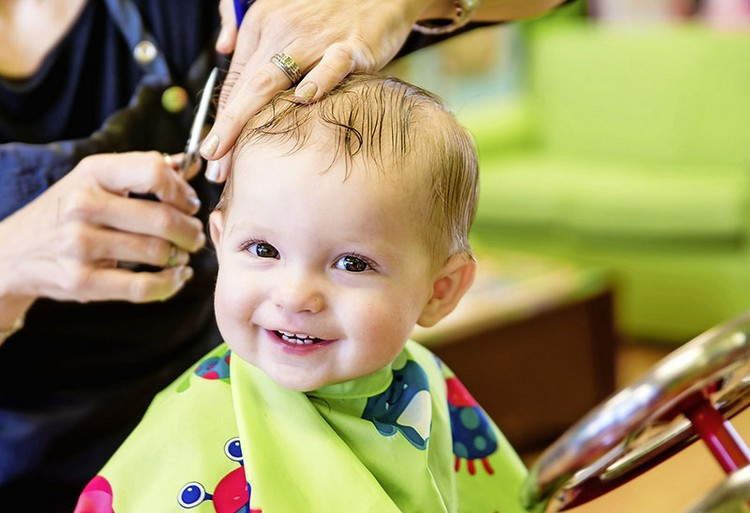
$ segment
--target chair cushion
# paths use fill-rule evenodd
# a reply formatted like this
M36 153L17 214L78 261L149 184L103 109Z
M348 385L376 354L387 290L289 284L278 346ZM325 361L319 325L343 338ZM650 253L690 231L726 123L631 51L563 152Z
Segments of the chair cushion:
M681 241L715 239L735 240L744 236L750 192L750 174L740 169L693 166L635 166L605 161L580 161L542 154L531 154L523 157L484 159L480 162L481 186L477 223L511 227L515 226L564 228L572 233L622 239L668 239Z

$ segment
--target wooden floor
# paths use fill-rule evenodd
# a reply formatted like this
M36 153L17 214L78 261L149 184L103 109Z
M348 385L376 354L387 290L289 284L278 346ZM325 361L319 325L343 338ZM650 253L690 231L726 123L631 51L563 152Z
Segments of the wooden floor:
M699 441L648 472L604 496L582 506L569 510L573 513L682 513L690 506L696 503L724 478L724 474L703 445ZM670 351L665 349L651 346L626 345L618 354L618 386L625 386L638 377ZM750 408L732 419L732 424L743 439L750 442ZM530 463L536 455L528 455L525 460Z

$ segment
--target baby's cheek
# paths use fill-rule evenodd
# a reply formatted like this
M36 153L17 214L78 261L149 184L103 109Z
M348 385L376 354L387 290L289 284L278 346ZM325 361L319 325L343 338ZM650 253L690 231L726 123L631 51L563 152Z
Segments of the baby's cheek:
M389 308L390 305L384 304L382 308L373 307L368 313L363 316L362 328L361 333L363 337L375 340L379 345L384 346L401 344L410 334L413 328L415 320L408 313L399 308Z
M216 319L223 334L224 329L228 329L233 325L238 325L245 324L247 319L252 315L251 298L242 288L235 283L225 282L219 279L215 292L215 302L214 300Z
M255 331L248 319L248 314L240 298L233 294L220 295L217 287L217 294L215 302L216 319L220 334L234 354L249 362L254 362L255 353L254 336Z

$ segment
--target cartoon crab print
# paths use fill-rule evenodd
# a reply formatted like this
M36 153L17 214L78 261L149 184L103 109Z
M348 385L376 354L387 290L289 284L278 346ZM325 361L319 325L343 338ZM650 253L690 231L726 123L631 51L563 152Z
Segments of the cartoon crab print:
M426 373L416 362L410 360L400 369L393 368L393 379L388 388L380 394L368 398L366 405L361 417L372 422L380 434L387 436L394 435L398 430L415 447L422 450L426 448L428 442L431 422L431 399L428 380Z
M448 402L455 459L454 469L457 473L460 469L460 461L463 459L467 460L467 466L470 476L476 473L475 460L479 459L488 475L495 473L487 458L497 450L498 446L497 440L490 421L474 399L460 381L455 376L446 378Z
M207 493L203 485L197 482L190 482L183 486L178 495L178 502L180 506L186 509L194 508L205 501L209 500L213 501L215 513L262 513L262 509L250 509L251 484L246 481L244 471L243 458L239 438L232 438L225 444L224 451L228 458L239 463L240 467L230 472L222 478L216 486L213 494Z
M230 380L230 366L231 350L227 350L222 356L209 356L199 362L193 372L196 376L209 380L219 380L229 384ZM190 373L179 386L177 391L182 392L188 389L190 385L191 374Z

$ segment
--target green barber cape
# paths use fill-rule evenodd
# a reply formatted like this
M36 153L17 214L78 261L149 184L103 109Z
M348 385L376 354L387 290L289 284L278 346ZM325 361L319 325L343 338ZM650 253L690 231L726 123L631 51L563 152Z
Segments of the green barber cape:
M504 437L449 369L424 347L410 341L393 364L371 375L306 393L280 388L261 371L220 346L156 397L141 423L81 495L75 513L186 513L244 513L459 512L506 513L523 512L517 497L526 469Z

